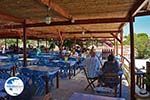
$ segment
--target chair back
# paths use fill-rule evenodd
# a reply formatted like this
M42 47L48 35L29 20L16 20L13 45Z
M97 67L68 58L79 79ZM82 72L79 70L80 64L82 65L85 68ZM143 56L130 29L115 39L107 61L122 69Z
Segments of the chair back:
M88 79L88 76L87 71L84 67L82 68L87 79Z
M116 87L119 83L119 78L117 74L115 73L107 73L103 74L103 81L106 87L107 86L111 88Z

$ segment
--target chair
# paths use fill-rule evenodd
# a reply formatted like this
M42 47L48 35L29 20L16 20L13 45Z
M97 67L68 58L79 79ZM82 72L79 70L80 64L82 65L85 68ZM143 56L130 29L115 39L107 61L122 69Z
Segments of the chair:
M18 74L17 77L19 77L23 82L25 86L25 87L29 89L30 87L30 83L29 85L30 78L24 75Z
M92 77L94 78L88 77L88 76L87 72L85 68L83 68L84 73L86 77L88 84L85 89L86 91L88 87L92 87L91 88L93 91L95 87L96 87L94 83L95 81L99 79L98 75L97 77Z
M7 79L11 76L7 73L0 73L0 79L8 80Z
M57 63L57 66L60 67L60 74L62 78L66 78L68 74L69 68L69 64L63 61L61 61Z
M8 100L8 96L7 93L0 91L0 100Z
M36 86L36 90L34 95L37 96L41 96L45 93L44 92L45 87L44 89L45 86L45 82L42 77L43 76L39 77L38 76Z
M103 74L102 79L103 84L102 87L106 87L108 90L112 90L111 91L107 91L107 94L111 95L109 92L113 93L112 94L112 95L117 96L117 87L119 83L119 78L117 74L115 73L105 73L107 74Z

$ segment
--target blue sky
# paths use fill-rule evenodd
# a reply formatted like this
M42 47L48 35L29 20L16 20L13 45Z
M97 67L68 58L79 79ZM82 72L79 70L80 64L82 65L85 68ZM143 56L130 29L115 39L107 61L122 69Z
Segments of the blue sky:
M144 16L140 17L136 17L135 19L134 26L134 33L148 33L150 36L150 16ZM129 24L127 24L125 25L123 31L124 29L124 34L128 34L129 32Z

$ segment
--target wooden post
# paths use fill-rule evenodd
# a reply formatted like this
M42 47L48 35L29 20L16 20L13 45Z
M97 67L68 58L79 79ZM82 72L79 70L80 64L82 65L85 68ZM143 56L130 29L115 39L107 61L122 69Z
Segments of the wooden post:
M5 51L7 46L6 39L5 37L5 39Z
M123 32L120 33L121 44L120 42L121 46L121 56L124 56L123 55ZM123 62L123 58L121 57L121 62Z
M18 39L17 37L16 41L17 53L18 53L19 46L18 45Z
M150 75L150 61L147 61L146 64L146 73L149 77ZM146 85L146 90L149 91L150 91L150 86L148 85Z
M114 39L114 55L116 55L116 39Z
M39 38L37 41L37 45L39 48Z
M62 34L58 29L58 33L60 40L61 44L59 48L60 48L60 54L62 54L63 44L64 42Z
M118 55L118 41L116 41L116 55Z
M134 28L133 23L133 18L131 18L130 21L130 57L131 63L130 67L131 73L130 71L131 77L131 95L130 93L131 98L129 99L134 100L135 100L135 65L134 52L134 31L133 26Z
M27 63L26 56L26 38L27 40L26 35L26 21L24 19L23 26L23 67L26 67Z
M46 42L46 49L47 47L47 38L45 42Z

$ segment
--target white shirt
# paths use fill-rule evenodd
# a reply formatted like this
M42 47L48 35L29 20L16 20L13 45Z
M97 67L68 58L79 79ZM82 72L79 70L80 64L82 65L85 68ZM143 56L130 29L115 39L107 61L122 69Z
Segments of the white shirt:
M87 57L84 62L85 67L86 65L88 77L93 78L93 77L97 77L100 73L100 69L101 67L99 59L95 56L96 57Z
M76 52L71 56L74 57L78 57L78 53Z
M5 47L3 47L2 52L3 55L5 52Z

